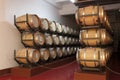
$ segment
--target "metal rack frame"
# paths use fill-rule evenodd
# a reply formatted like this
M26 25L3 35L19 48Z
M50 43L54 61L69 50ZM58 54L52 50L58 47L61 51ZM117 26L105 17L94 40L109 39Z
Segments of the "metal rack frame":
M62 45L63 44L59 45L53 45L55 44L50 45L44 44L45 45L40 45L38 46L35 42L34 33L37 31L43 33L47 33L51 35L68 36L66 37L69 37L79 39L79 36L74 34L64 33L60 33L56 31L51 31L50 29L46 30L41 29L39 25L39 28L37 29L32 29L29 24L28 21L29 23L28 19L29 21L28 16L28 14L26 14L26 21L22 21L18 22L16 20L16 15L14 15L14 24L20 33L21 35L21 42L25 47L32 48L39 50L41 48L52 48L61 47L59 48L66 47L78 47L81 45L79 44L68 44L70 45L66 44ZM16 57L16 50L14 50L14 58L15 60L20 66L25 67L30 67L31 68L35 66L40 65L47 63L54 61L53 60L43 61L44 62L39 61L38 63L33 63L29 62L28 57L28 51L27 53L26 51L27 55L26 57ZM30 39L26 40L22 40L22 36L24 32L31 32L32 33L33 39L32 40ZM24 31L26 30L21 30L17 25L16 23L24 23L22 22L26 22L26 23L28 26L29 30L28 30ZM29 46L26 45L26 43L25 45L23 41L33 41L34 46L33 47ZM26 59L28 63L26 64L20 62L15 58L21 58ZM56 58L55 60L60 59L61 59L75 55L73 53L72 55L61 58Z
M99 6L100 6L100 0L96 0L96 1L91 1L87 3L84 3L84 2L82 4L79 3L75 5L79 6L80 9L81 7L89 6L89 5L97 5L97 8L98 8L97 10L98 10L98 13L97 14L87 15L85 16L83 15L83 16L78 16L79 18L78 18L79 19L80 17L87 17L87 16L98 16L98 19L97 22L98 22L98 25L94 25L94 26L88 26L84 24L84 25L82 25L80 24L80 26L85 26L84 28L80 28L80 30L93 29L93 28L100 29L102 28L102 29L106 29L110 33L110 35L113 35L108 29L105 28L103 25L103 24L101 24L101 22L100 22L100 16L99 16ZM84 66L79 63L80 66L80 68L82 71L90 71L90 70L93 70L93 71L99 71L99 72L103 72L104 69L105 68L100 65L100 52L98 53L98 60L82 60L81 59L79 60L80 63L82 61L86 63L86 61L88 62L93 62L94 61L94 62L98 62L99 64L98 67L86 67L86 65ZM98 46L96 46L96 47L101 47L102 48L102 47L106 47L101 45L101 41ZM90 47L90 46L85 46L84 44L83 47ZM79 20L79 23L81 23L80 20ZM91 47L95 47L95 46L91 46ZM101 38L101 35L100 35L100 38ZM79 13L78 13L79 14ZM87 27L86 26L87 26ZM107 45L108 46L108 45ZM96 64L95 65L96 65Z
M79 36L72 34L60 33L56 31L55 32L53 31L47 30L43 30L39 27L38 29L32 29L29 24L28 21L28 14L26 14L26 21L16 22L16 15L14 15L14 23L16 27L21 34L21 42L25 47L34 48L38 48L36 49L43 48L55 47L59 47L72 46L78 46L81 44L72 44L66 45L68 44L62 45L53 45L55 44L51 45L43 44L45 45L38 45L40 46L36 45L37 44L33 41L36 41L34 39L34 33L37 31L43 33L47 33L51 35L54 35L65 36L73 38L79 38ZM22 40L22 36L24 32L31 32L33 36L33 40L29 39L31 40ZM29 30L27 31L22 30L18 27L16 23L23 23L21 22L26 22L29 28ZM32 47L28 46L22 42L25 41L32 41L34 42L32 43L36 46Z

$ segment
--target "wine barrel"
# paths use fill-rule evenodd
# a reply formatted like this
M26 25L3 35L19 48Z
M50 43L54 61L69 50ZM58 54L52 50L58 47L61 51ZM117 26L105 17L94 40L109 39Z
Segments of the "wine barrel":
M40 25L41 29L45 30L48 30L50 25L48 19L44 18L40 18L41 23L41 27Z
M52 45L53 43L53 39L51 35L46 33L45 34L45 38L47 46L48 45Z
M50 59L54 59L58 56L57 55L56 49L52 48L49 48L50 55Z
M23 15L19 17L16 18L16 26L21 30L28 30L32 29L39 28L39 27L41 24L41 23L38 16L34 14L26 14L28 15Z
M15 57L18 62L26 64L33 63L37 63L38 62L40 58L40 54L38 50L29 48L23 48L25 49L20 49L16 51L16 53Z
M105 49L99 48L85 48L78 50L78 51L76 55L77 62L81 65L85 67L98 67L99 66L104 67L106 64L106 60L107 58ZM100 59L99 60L99 58L100 58ZM81 61L82 60L84 61ZM90 61L89 62L89 60L90 60ZM98 61L97 62L97 60L98 60Z
M105 29L87 29L89 30L84 30L80 31L80 37L79 35L81 44L87 45L90 46L103 45L107 45L111 43L112 43L112 39L110 35L109 35Z
M55 32L56 30L56 22L54 21L49 21L50 26L50 30Z
M72 38L70 37L68 37L67 45L68 43L68 45L71 44Z
M63 56L67 56L67 49L64 47L62 48Z
M75 15L77 24L86 25L97 25L98 23L98 17L99 15L100 23L104 23L104 11L102 6L88 6L86 7L80 8L77 10ZM84 25L84 27L85 27L85 26Z
M25 45L34 47L35 46L44 45L45 41L45 37L44 34L43 34L39 32L32 33L30 32L26 32L22 33L22 41Z
M72 50L74 50L73 54L76 54L77 50L77 48L75 46L74 49Z
M67 47L67 55L71 55L71 52L70 47Z
M63 55L62 49L60 48L56 48L57 53L57 57L61 58Z
M57 45L60 43L59 37L56 35L52 35L53 42L56 46Z
M66 28L66 30L69 35L69 30L70 30L68 25Z
M57 30L56 31L60 33L63 31L62 26L61 24L57 23L56 24L56 28Z
M64 45L65 44L65 40L63 36L59 36L59 40L61 45Z
M68 44L68 37L66 35L64 38L65 42L65 44Z
M40 50L40 56L41 54L40 60L45 61L47 61L50 57L50 53L48 49L42 48Z
M67 27L64 25L62 25L62 27L63 33L67 33Z

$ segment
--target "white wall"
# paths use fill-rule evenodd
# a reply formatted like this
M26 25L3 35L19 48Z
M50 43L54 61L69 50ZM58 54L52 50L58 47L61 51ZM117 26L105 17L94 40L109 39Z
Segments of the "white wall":
M0 38L1 36L0 41L0 69L3 69L11 67L17 66L17 64L14 60L13 53L14 55L14 49L16 49L23 48L23 47L20 41L20 34L17 30L14 25L14 15L15 15L19 16L24 14L27 13L36 14L43 18L44 17L49 19L50 20L54 20L61 23L65 24L69 24L70 26L72 25L72 21L68 18L60 16L57 8L47 3L43 0L0 0Z

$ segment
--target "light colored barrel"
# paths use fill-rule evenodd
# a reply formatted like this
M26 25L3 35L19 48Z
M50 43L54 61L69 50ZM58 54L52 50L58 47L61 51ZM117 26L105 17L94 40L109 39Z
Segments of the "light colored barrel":
M76 53L74 51L74 47L69 48L71 49L71 54L72 54Z
M63 56L67 56L67 49L64 47L62 48Z
M71 38L71 44L75 44L75 38Z
M76 54L77 52L77 48L75 46L73 50L74 52L72 53Z
M40 60L45 61L47 61L50 57L50 53L48 49L43 48L41 49L40 50L40 56L41 54Z
M47 46L48 45L52 45L53 43L53 39L51 35L46 33L45 34L45 38Z
M49 48L50 56L51 59L55 59L57 56L57 54L56 49L52 48Z
M64 45L65 44L65 40L63 36L59 36L59 40L61 45Z
M69 30L70 30L69 26L66 26L66 31L69 35Z
M68 37L66 35L64 38L65 42L65 44L68 44Z
M61 24L57 23L56 24L56 31L60 33L63 31L62 26Z
M51 32L52 31L56 31L56 22L54 21L49 21L50 27Z
M79 64L84 66L85 67L98 67L99 65L103 67L106 65L106 58L107 58L105 49L97 48L82 48L84 49L80 49L77 53L76 57L77 61ZM101 62L96 61L94 60L99 60ZM92 60L94 61L86 61L88 60ZM87 60L85 61L80 61L82 60Z
M80 8L76 11L76 14L75 13L76 21L77 23L80 24L80 21L82 25L95 25L98 24L98 15L94 15L94 14L99 14L99 18L100 18L100 23L104 23L104 11L102 6L99 6L99 7L98 6L87 6L87 7ZM91 16L87 16L87 15L91 15ZM98 10L99 10L99 11ZM94 16L93 15L94 15ZM85 26L84 27L85 27Z
M56 48L57 53L57 57L61 58L63 55L62 49L60 48Z
M40 25L41 29L45 30L48 30L50 25L48 19L44 18L40 18L41 23L41 27Z
M67 33L67 27L64 25L62 25L62 27L63 33Z
M31 28L33 29L38 28L40 28L38 27L42 24L41 23L37 15L33 14L28 14L28 17L27 15L23 15L19 17L16 18L16 23L17 27L21 30L29 30ZM27 23L28 23L28 24L27 25ZM29 28L29 27L30 27L30 28Z
M70 47L67 47L67 55L71 55L71 52Z
M68 43L66 44L72 44L72 38L70 36L68 39Z
M44 45L45 41L45 37L44 34L43 34L39 32L32 33L30 32L24 32L22 35L22 41L25 45L29 46L33 46L38 45L36 46L43 45Z
M69 28L69 34L73 34L73 28Z
M101 45L105 45L109 44L113 41L111 37L107 32L105 29L90 29L86 30L82 30L80 33L80 37L79 35L81 44L83 44L91 46Z
M58 36L56 35L52 35L53 42L55 45L59 45L60 41Z
M20 49L16 51L16 60L20 62L21 63L28 64L29 62L32 63L37 63L38 62L40 58L40 54L38 50L29 48L23 48L25 49ZM27 57L28 54L28 58ZM28 59L28 61L26 60Z

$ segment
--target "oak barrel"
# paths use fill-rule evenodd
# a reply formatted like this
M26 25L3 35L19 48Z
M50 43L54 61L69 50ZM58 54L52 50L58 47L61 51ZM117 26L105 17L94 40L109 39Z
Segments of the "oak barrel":
M38 62L40 58L40 54L38 50L29 48L23 48L25 49L20 49L16 51L16 56L15 57L18 62L26 64L33 63L37 63Z
M81 44L87 45L90 46L105 45L107 45L111 43L112 43L113 40L112 39L108 32L104 29L86 29L88 30L84 30L80 31L79 39L80 39Z
M22 35L22 41L25 45L34 47L35 46L44 45L45 41L45 37L44 34L43 34L39 32L32 33L30 32L24 32Z
M28 15L23 15L19 17L16 18L16 23L17 27L21 30L28 30L32 29L39 28L39 27L41 24L41 23L38 16L34 14L26 14Z
M78 50L78 51L76 55L77 62L81 65L85 67L96 67L100 66L104 67L106 64L106 60L108 56L105 54L108 54L105 49L99 48L85 48ZM81 61L82 60L84 61Z
M98 23L98 17L100 19L100 23L104 23L104 11L102 6L89 6L81 8L80 8L77 10L75 15L77 24L85 25L84 28L87 24L87 26L90 25L97 25Z

